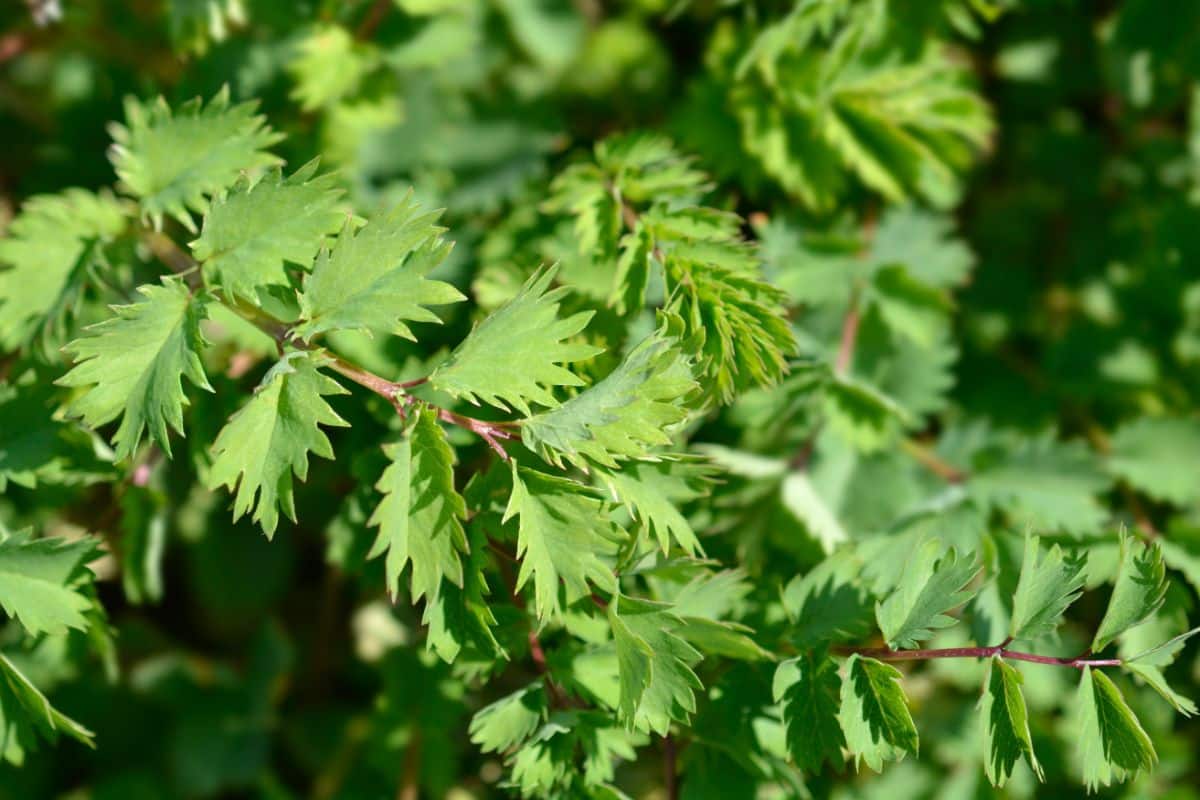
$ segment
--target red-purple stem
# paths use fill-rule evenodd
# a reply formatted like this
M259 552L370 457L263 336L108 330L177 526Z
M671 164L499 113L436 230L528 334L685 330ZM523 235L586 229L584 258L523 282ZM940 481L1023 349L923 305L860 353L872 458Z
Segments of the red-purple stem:
M837 653L845 655L855 654L884 661L928 660L950 658L971 658L980 659L998 656L1006 659L1055 666L1062 666L1074 668L1121 666L1122 662L1120 658L1106 659L1094 659L1082 657L1055 657L1010 650L1001 645L990 647L974 647L904 650L892 650L885 648L838 648Z

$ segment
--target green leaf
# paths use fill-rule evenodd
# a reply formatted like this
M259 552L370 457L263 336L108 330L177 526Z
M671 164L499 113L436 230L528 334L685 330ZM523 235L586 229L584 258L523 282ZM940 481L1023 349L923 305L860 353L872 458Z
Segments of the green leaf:
M786 586L782 597L784 609L793 624L790 634L798 647L805 648L828 641L849 641L863 637L871 630L873 619L872 609L867 592L858 579L859 566L848 557L847 551L841 550L827 557L806 574L793 578Z
M420 214L411 193L388 213L375 218L357 232L347 225L331 250L320 254L300 296L302 322L294 332L307 340L320 333L335 330L364 330L398 335L416 341L404 320L439 323L440 319L424 306L453 303L464 299L457 289L446 283L426 278L427 274L443 263L452 246L440 237L444 229L435 225L439 212Z
M900 684L901 673L890 665L854 654L846 661L846 675L841 684L841 705L838 716L848 748L854 757L856 767L863 761L875 772L881 771L884 760L902 760L906 753L918 754L919 738Z
M1079 737L1083 779L1089 791L1094 791L1101 785L1109 786L1113 780L1124 781L1130 774L1154 767L1157 757L1151 740L1115 685L1102 673L1087 667L1083 669L1077 697L1077 717L1075 730Z
M653 447L670 444L672 428L687 418L686 400L697 388L688 362L672 339L657 333L637 343L609 375L562 405L524 420L521 429L522 443L550 462L562 468L564 459L583 469L587 469L589 460L609 468L617 466L617 460L646 456Z
M1138 651L1144 644L1137 641L1159 636L1157 627L1147 624L1123 637L1120 647L1123 668L1132 673L1157 692L1179 713L1186 717L1194 716L1198 711L1195 702L1174 690L1167 682L1163 671L1175 661L1189 639L1200 633L1200 627L1190 629L1152 647Z
M985 771L991 784L998 788L1003 787L1010 777L1017 762L1024 757L1037 776L1042 779L1042 769L1035 756L1028 721L1028 714L1022 690L1023 679L1020 672L998 657L993 657L989 664L989 670L979 704L979 711L983 727Z
M876 451L891 442L911 418L907 411L894 400L872 385L855 378L838 375L825 385L825 411L831 428L861 451Z
M974 590L967 588L980 569L973 558L960 560L953 548L946 551L940 542L931 540L923 543L912 555L906 564L899 584L887 598L876 606L876 615L879 626L890 647L894 649L910 648L932 637L936 630L955 624L956 620L945 613L963 604L974 595Z
M444 580L463 588L463 570L459 555L468 549L461 521L466 515L465 503L454 488L453 453L437 420L437 411L425 405L416 410L400 440L383 447L390 462L375 488L385 496L367 523L380 529L368 557L373 558L387 552L385 569L389 594L394 598L398 595L400 575L411 560L412 569L410 594L414 602L424 597L436 597Z
M934 213L916 206L889 207L880 219L871 242L871 259L877 266L902 265L913 278L935 287L946 289L962 285L966 280L975 262L975 256L963 240L954 238L955 224L953 217Z
M241 298L258 305L257 288L269 286L291 286L291 279L285 266L289 263L308 268L328 235L335 234L348 218L338 208L342 192L332 174L314 177L319 163L314 159L285 179L279 169L272 170L255 184L245 177L228 193L215 200L205 217L200 235L191 245L194 257L201 262L205 278L226 296Z
M880 315L889 327L898 334L906 337L921 347L928 348L934 345L947 322L950 303L941 291L914 279L903 266L887 266L878 270L872 280L870 287L870 297L878 307Z
M1025 540L1024 556L1013 603L1009 634L1012 639L1033 640L1053 632L1058 626L1066 610L1082 593L1086 576L1087 553L1065 554L1059 545L1054 545L1042 556L1038 537L1030 535Z
M346 390L318 370L319 361L303 352L291 352L279 360L264 377L252 398L231 417L219 434L213 448L213 461L208 478L210 488L221 486L236 490L234 520L253 509L253 518L270 538L276 529L280 509L294 522L295 516L292 474L304 481L307 476L309 451L324 458L333 458L332 446L319 425L348 426L323 399L324 395L345 394Z
M674 632L682 621L671 612L671 605L615 596L607 608L615 642L620 676L620 696L619 717L628 729L667 734L672 721L686 723L696 708L694 690L704 688L691 668L701 660L701 655Z
M188 404L182 385L183 376L198 387L212 392L199 355L205 344L199 325L206 316L207 299L193 295L181 279L165 277L160 285L147 284L138 289L145 299L138 303L114 308L117 316L89 328L87 336L66 346L76 363L73 369L57 381L60 385L87 388L69 404L68 411L95 429L121 416L121 424L113 438L118 458L128 458L136 451L145 432L170 456L169 429L183 433L183 407Z
M1051 434L1037 438L1021 440L1011 451L1001 454L972 473L967 489L984 507L1003 510L1015 525L1050 531L1060 530L1077 535L1093 533L1103 525L1108 513L1097 499L1112 483L1086 445L1080 442L1058 443Z
M1167 589L1166 570L1161 551L1157 543L1142 545L1126 534L1121 533L1121 558L1119 572L1104 616L1096 631L1091 648L1094 652L1099 652L1124 632L1146 620L1162 603Z
M713 465L704 458L683 455L678 456L662 456L654 461L632 461L613 471L599 471L599 476L615 498L625 505L645 530L655 537L663 553L668 553L672 540L690 556L703 551L694 529L679 509L684 504L709 495L715 471Z
M472 658L490 663L508 659L508 654L492 632L497 622L487 598L489 591L484 571L488 564L486 535L477 524L467 535L468 552L463 565L463 581L461 587L449 582L443 582L439 593L427 597L422 622L428 626L426 646L446 662L453 663L463 653Z
M784 311L785 296L780 290L752 275L738 273L721 265L682 258L669 257L665 265L670 290L678 296L672 308L684 322L683 340L700 340L698 367L711 383L710 397L728 403L737 393L753 386L768 386L777 383L787 371L787 358L795 353L796 345Z
M61 332L67 318L77 310L89 275L104 261L101 245L115 238L126 227L125 209L109 192L97 194L81 189L68 189L55 195L37 195L25 201L20 212L0 238L0 349L11 350L25 347L38 337Z
M61 633L70 628L84 630L89 626L85 614L93 605L92 600L80 591L80 583L91 579L91 574L84 565L98 556L94 541L88 537L69 542L59 538L32 539L29 532L14 534L0 541L0 605L9 616L14 617L33 635L44 633Z
M559 405L550 389L556 386L581 386L583 381L560 364L589 359L602 351L590 345L565 341L584 330L593 312L579 312L565 319L557 319L560 302L568 288L548 289L557 271L553 267L536 272L522 287L516 297L483 320L429 377L434 388L476 403L481 400L504 410L512 405L526 415L530 415L529 402L551 407Z
M125 125L113 124L110 129L114 142L109 155L123 188L138 198L143 216L152 220L156 229L161 229L164 215L173 216L190 231L196 231L190 212L205 213L212 197L234 184L242 174L281 163L280 159L265 150L283 138L266 126L263 117L255 114L256 103L250 102L230 106L228 87L223 87L206 106L199 98L184 104L174 113L161 97L151 104L144 105L131 97L125 100Z
M546 719L546 700L543 685L539 682L525 687L502 698L479 710L472 719L469 728L470 739L485 753L494 752L503 753L522 743L532 735Z
M780 664L775 673L773 688L774 699L781 707L782 718L786 726L788 752L797 766L804 772L816 774L826 762L840 770L844 764L843 749L847 744L839 721L839 699L842 683L836 662L826 654L810 651Z
M566 602L570 604L590 594L589 582L608 592L616 592L616 583L611 566L604 560L614 557L624 535L610 523L604 503L591 494L587 487L573 481L518 467L514 461L512 468L513 489L502 520L518 517L518 539L517 554L521 561L516 587L518 591L532 578L534 583L536 612L539 621L560 614L559 580L565 585Z
M317 27L305 34L296 45L296 53L286 67L295 82L291 95L305 111L313 111L334 105L338 100L354 92L364 77L377 63L378 57L373 47L358 41L341 25L328 24Z
M848 540L849 536L835 515L813 485L808 472L797 470L788 474L781 484L781 499L784 507L802 522L814 539L818 541L826 554L832 553L838 545Z
M0 756L19 765L24 753L35 748L38 739L53 742L60 733L94 748L92 732L54 708L32 682L4 655L0 653Z
M1200 421L1183 418L1142 418L1123 425L1113 434L1108 466L1111 472L1126 481L1133 487L1156 499L1178 505L1186 505L1200 500L1200 479L1195 472L1195 459L1200 450Z

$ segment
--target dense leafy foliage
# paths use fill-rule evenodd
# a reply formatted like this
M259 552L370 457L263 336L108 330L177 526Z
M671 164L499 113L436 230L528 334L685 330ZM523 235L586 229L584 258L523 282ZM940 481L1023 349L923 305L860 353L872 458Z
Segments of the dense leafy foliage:
M1200 14L1188 4L920 0L633 0L611 3L546 0L170 0L131 4L32 0L5 14L0 42L0 576L0 800L36 798L853 798L1198 794L1195 607L1200 581L1200 64Z

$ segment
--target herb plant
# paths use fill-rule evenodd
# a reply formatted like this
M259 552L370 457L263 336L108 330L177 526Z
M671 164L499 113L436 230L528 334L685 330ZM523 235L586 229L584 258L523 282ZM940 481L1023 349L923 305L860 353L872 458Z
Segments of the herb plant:
M1079 792L1191 798L1196 792L1194 594L1200 587L1200 274L1194 221L1200 196L1200 13L1133 0L1113 4L866 0L556 2L552 0L29 2L0 35L0 200L7 204L0 258L0 798L675 798L1060 796Z

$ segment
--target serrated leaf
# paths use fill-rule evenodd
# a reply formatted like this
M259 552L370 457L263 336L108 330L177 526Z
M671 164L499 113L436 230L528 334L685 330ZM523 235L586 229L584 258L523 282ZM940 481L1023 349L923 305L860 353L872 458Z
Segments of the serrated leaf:
M1121 538L1121 563L1112 594L1104 616L1096 631L1091 648L1094 652L1100 652L1125 631L1143 622L1162 604L1167 588L1165 569L1161 550L1156 542L1143 546L1123 532Z
M190 231L196 231L190 212L205 213L212 197L235 183L241 174L281 163L280 159L265 150L283 138L266 125L263 117L255 113L257 104L251 101L230 106L228 87L224 87L206 104L199 98L184 104L174 113L161 97L148 105L131 98L125 100L125 124L114 124L109 128L114 141L109 156L124 189L139 198L142 214L161 230L164 214L174 217Z
M1024 556L1013 603L1008 636L1014 639L1032 640L1053 632L1058 626L1066 610L1082 593L1086 576L1087 553L1065 554L1059 545L1054 545L1042 556L1038 537L1030 535L1025 540Z
M946 289L962 285L974 265L975 257L964 241L954 237L955 223L953 217L934 213L916 206L889 207L880 218L871 243L871 260L878 266L902 264L911 276L932 286Z
M467 534L468 552L463 564L463 582L461 587L444 581L439 594L427 597L422 621L427 627L426 647L448 663L454 663L461 653L473 658L493 662L510 658L492 630L498 622L487 599L489 589L484 573L487 562L487 536L477 526Z
M405 321L440 323L440 319L424 306L453 303L465 299L457 289L447 283L428 279L427 274L443 262L452 246L440 237L444 229L434 224L440 212L421 214L411 194L389 212L375 218L357 232L347 225L331 249L321 254L306 281L300 299L302 321L294 332L307 340L320 333L336 330L365 330L396 335L416 341Z
M1200 453L1200 421L1183 418L1142 418L1121 426L1112 436L1109 470L1132 486L1153 498L1178 505L1185 505L1200 500L1200 476L1196 475L1195 464L1196 453Z
M877 660L854 654L846 661L846 676L841 683L841 704L838 717L845 737L846 745L854 757L856 768L863 761L875 772L882 771L883 761L903 759L906 754L916 755L919 747L919 737L900 684L901 673L893 667Z
M1108 786L1115 780L1120 782L1139 770L1152 768L1158 759L1152 742L1117 688L1107 676L1086 666L1082 672L1077 698L1077 723L1083 779L1089 791L1094 791L1101 785Z
M1042 769L1035 756L1028 721L1028 714L1022 690L1023 678L1017 670L998 657L992 657L979 704L979 712L983 728L985 771L991 784L998 788L1003 787L1011 776L1016 763L1024 758L1040 780L1043 776Z
M333 24L320 25L308 32L297 43L294 55L286 67L296 84L290 95L306 111L313 111L334 105L337 101L355 90L367 72L376 64L378 57L373 47L357 41L345 27Z
M1084 444L1079 442L1058 442L1050 434L1037 438L1021 440L1011 449L973 472L967 488L984 507L1002 509L1016 525L1051 531L1060 530L1077 535L1091 533L1103 525L1107 512L1096 497L1107 489L1112 481L1101 471L1098 461Z
M522 443L550 462L562 468L564 459L586 471L589 461L611 468L620 460L647 455L652 448L671 443L670 429L684 420L688 414L685 402L697 388L687 360L672 339L656 333L638 343L608 376L556 408L530 417L521 423Z
M482 752L505 752L525 741L544 722L546 715L546 702L545 693L541 683L536 683L512 693L479 710L472 719L469 726L469 734L472 742L479 746Z
M619 470L599 472L600 478L610 489L614 498L626 506L634 517L657 541L664 555L669 551L672 540L690 556L703 551L694 530L679 508L684 504L708 495L715 470L707 460L688 456L664 456L654 461L630 461Z
M960 560L953 548L946 550L940 542L933 540L922 543L907 562L899 584L887 598L876 606L876 615L879 626L890 647L894 649L910 648L932 637L936 630L955 624L956 620L945 613L968 601L975 593L968 586L981 569L973 558Z
M302 352L291 352L280 359L264 377L252 398L235 413L221 430L213 447L213 461L208 478L210 488L223 486L236 491L233 513L235 520L252 510L254 519L270 538L276 529L280 510L294 522L293 474L303 481L307 476L309 451L324 458L333 458L332 446L319 425L344 426L349 424L335 413L322 396L347 393L337 382L321 373L315 358Z
M565 319L557 319L560 301L568 290L564 287L548 289L557 271L553 268L539 270L524 284L516 297L484 319L429 377L434 388L475 403L482 401L504 410L510 405L529 416L529 402L551 407L559 404L550 390L556 386L581 386L581 379L561 365L590 358L602 351L590 345L565 341L584 330L593 312L579 312Z
M810 651L780 664L775 673L773 685L774 701L779 704L786 729L788 752L797 766L806 773L818 773L827 761L837 770L844 766L843 748L847 745L839 720L841 681L836 662L826 654Z
M559 580L563 582L568 605L590 594L589 582L610 593L617 589L611 566L603 560L613 557L623 536L610 522L604 504L584 486L573 481L518 467L514 461L512 468L513 487L503 520L518 518L518 536L517 555L521 562L516 588L518 592L532 577L535 591L535 606L538 619L543 621L560 613Z
M787 358L795 353L796 345L784 312L785 297L779 289L753 276L736 272L721 265L668 256L665 266L669 288L678 295L672 309L685 324L683 340L700 342L697 367L711 382L710 396L727 403L739 392L753 386L769 386L778 382L787 371Z
M168 277L159 285L148 284L138 289L145 299L140 303L114 307L115 317L88 328L88 335L66 346L76 363L72 370L56 382L62 385L87 389L68 405L68 413L81 418L88 425L95 428L122 416L121 424L113 438L118 458L128 458L136 451L145 432L170 456L169 429L183 434L183 407L188 404L181 381L185 377L198 388L212 391L199 356L205 344L199 325L206 316L207 299L192 294L181 279Z
M210 285L215 285L225 296L242 298L258 305L257 288L269 286L291 286L291 280L285 265L291 262L307 269L328 235L335 234L347 219L338 207L342 192L331 174L315 176L319 162L312 160L285 179L279 169L273 170L255 184L245 177L228 193L215 200L205 217L199 237L190 245Z
M18 764L26 751L34 749L38 739L53 742L60 733L94 748L92 732L53 707L48 700L26 676L4 655L0 653L0 756Z
M782 597L784 609L793 624L790 634L798 647L804 648L825 642L854 640L868 634L873 622L873 610L866 590L858 579L858 566L846 555L846 551L839 551L824 559L806 574L794 578L787 584Z
M93 540L86 538L69 542L60 538L33 539L27 532L14 534L0 541L0 606L10 617L15 617L30 634L61 633L70 628L84 630L89 626L85 614L93 605L92 601L80 591L80 581L91 576L83 565L98 555Z
M11 350L25 347L42 335L60 332L65 321L78 307L89 273L102 262L101 245L117 236L126 225L125 208L108 192L97 194L81 189L68 189L57 194L33 196L27 200L0 239L0 349Z
M943 328L947 325L950 303L941 291L914 279L903 266L894 265L880 268L873 277L870 287L870 297L878 308L881 317L892 330L924 348L931 347L937 340Z
M385 568L389 594L394 598L398 595L400 575L411 560L412 566L410 593L413 601L437 596L444 581L463 588L463 568L459 556L468 549L462 522L466 514L465 503L454 488L453 453L437 420L437 411L425 405L418 409L399 441L385 445L384 450L390 462L375 487L384 497L366 524L380 528L368 559L387 553Z
M825 411L831 428L860 450L867 452L879 450L894 439L900 431L911 419L909 413L893 399L884 394L877 388L861 380L846 376L836 376L825 385Z
M671 612L671 605L615 596L607 608L615 642L620 676L620 696L619 717L627 728L667 735L672 721L686 723L696 708L694 690L704 688L691 668L701 660L701 655L673 631L682 621Z

